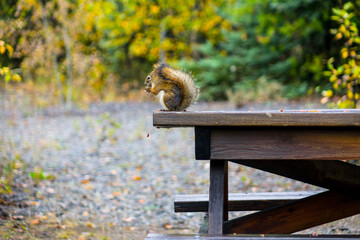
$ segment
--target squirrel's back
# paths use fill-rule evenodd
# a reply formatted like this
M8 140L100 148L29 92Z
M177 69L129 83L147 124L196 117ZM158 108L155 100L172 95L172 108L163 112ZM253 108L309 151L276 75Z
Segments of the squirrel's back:
M191 104L195 102L199 94L199 88L195 86L194 80L190 74L177 69L175 69L164 63L159 63L154 66L155 67L154 71L157 73L158 77L164 81L168 82L171 84L178 85L181 90L182 98L179 108L180 110L184 110L190 106Z

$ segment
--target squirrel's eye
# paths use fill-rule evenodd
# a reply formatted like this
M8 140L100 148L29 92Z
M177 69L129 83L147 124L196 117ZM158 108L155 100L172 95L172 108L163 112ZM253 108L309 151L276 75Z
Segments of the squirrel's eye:
M152 78L149 76L147 76L147 80L150 80Z

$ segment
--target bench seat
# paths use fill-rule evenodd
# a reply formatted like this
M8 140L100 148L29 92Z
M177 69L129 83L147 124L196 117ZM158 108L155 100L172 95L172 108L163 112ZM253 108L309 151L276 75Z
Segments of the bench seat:
M156 234L150 234L144 239L147 240L190 240L194 239L199 240L228 240L226 239L233 240L338 240L355 239L359 239L359 235L301 235L225 235L219 236L197 235L178 235Z
M268 192L260 193L262 192L248 193L229 193L228 205L229 211L244 211L261 210L279 205L281 205L292 201L301 199L322 192L320 191L297 191L293 192ZM174 206L175 212L208 212L209 194L197 194L195 195L176 195L175 197Z

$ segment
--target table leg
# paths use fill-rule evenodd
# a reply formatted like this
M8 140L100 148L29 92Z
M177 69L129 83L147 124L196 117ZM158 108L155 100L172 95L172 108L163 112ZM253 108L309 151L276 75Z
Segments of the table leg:
M220 161L210 160L210 177L209 200L209 210L208 208L209 222L208 231L209 235L223 235L223 222L228 220L228 167L228 161Z

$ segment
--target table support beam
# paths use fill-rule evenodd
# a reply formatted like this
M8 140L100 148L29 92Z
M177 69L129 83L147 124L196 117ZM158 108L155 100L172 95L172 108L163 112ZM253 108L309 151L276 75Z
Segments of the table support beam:
M359 166L341 161L323 160L245 160L235 160L231 162L251 167L268 172L296 180L333 190L341 192L358 197L360 197L360 166Z
M209 207L208 211L209 219L209 224L208 231L209 235L223 235L223 222L228 220L228 161L214 161L210 160L210 176L209 199Z
M266 234L289 234L329 222L350 216L360 213L360 200L344 194L331 191L320 193L291 203L261 211L228 221L224 223L223 230L224 234L236 233L239 234L253 234L257 233Z

